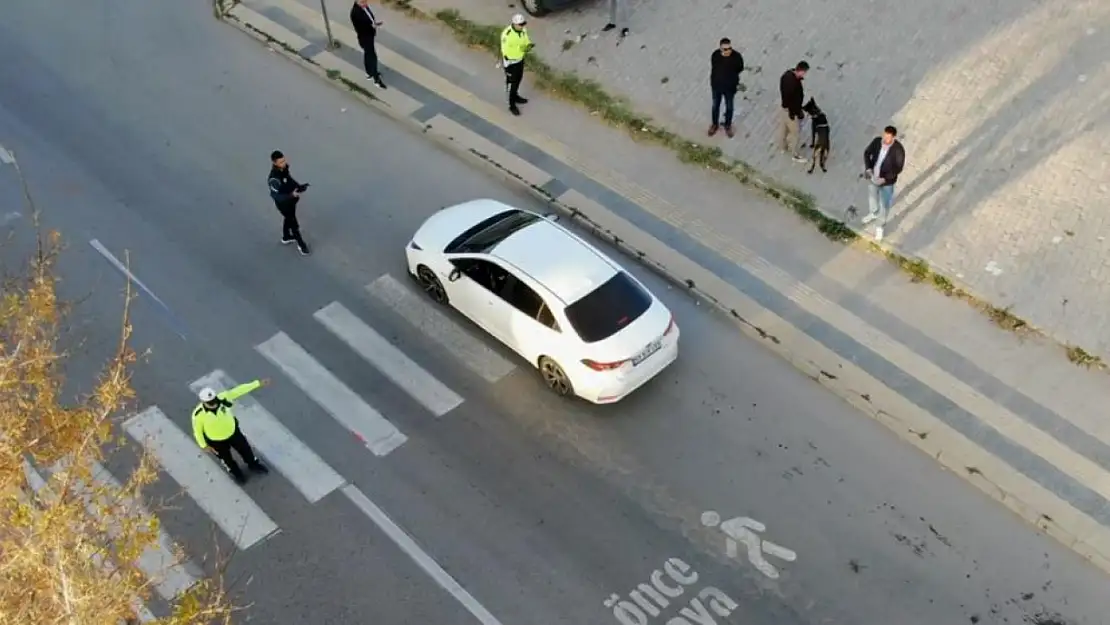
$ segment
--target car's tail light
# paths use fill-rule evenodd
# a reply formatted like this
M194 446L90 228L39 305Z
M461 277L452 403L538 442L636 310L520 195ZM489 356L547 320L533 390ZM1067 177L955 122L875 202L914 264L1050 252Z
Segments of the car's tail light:
M672 312L669 323L664 333L664 337L669 334L677 327L675 319Z
M412 249L419 251L422 251L422 247L418 245L415 241L410 241L409 247Z
M623 365L629 360L624 360L613 362L604 363L598 362L588 359L582 359L581 362L586 366L595 371L605 371L617 369Z

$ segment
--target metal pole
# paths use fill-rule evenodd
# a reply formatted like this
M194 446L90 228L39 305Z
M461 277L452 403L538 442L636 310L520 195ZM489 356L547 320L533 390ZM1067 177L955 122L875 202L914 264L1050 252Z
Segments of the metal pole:
M326 35L328 41L327 45L328 49L333 49L337 47L336 42L333 37L331 29L325 0L320 0L320 4L324 20Z

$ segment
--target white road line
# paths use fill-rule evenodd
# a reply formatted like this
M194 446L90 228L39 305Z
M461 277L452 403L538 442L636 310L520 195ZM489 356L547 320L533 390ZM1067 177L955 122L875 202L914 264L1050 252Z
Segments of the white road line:
M377 411L362 399L283 332L280 332L256 347L259 352L282 371L304 392L358 438L376 456L385 456L407 441L407 437Z
M342 492L365 514L404 552L437 583L453 597L483 625L501 625L500 621L492 614L448 573L403 530L390 519L388 515L355 486L349 483L342 488Z
M156 543L147 547L139 557L137 563L140 570L155 583L159 595L168 600L172 599L184 593L198 581L200 573L192 563L180 562L175 550L173 541L165 531L159 529ZM72 484L85 501L88 512L95 517L104 509L100 504L115 505L136 511L145 516L152 516L142 502L133 498L123 501L98 502L93 499L94 492L78 480ZM97 489L102 493L118 493L123 489L121 484L104 466L94 462L92 467L93 479ZM108 532L114 538L120 534L119 524L111 519L106 519L109 523ZM60 462L51 469L52 474L65 469L65 462Z
M122 273L131 281L138 286L154 300L162 306L168 309L167 305L149 288L131 272L129 268L114 255L97 239L90 240L90 245L118 270Z
M124 421L124 429L136 440L143 444L157 459L164 470L178 483L241 550L245 550L279 530L275 522L235 484L227 473L209 453L203 451L157 407L151 407Z
M314 313L314 317L329 330L436 416L440 417L460 405L463 399L412 360L338 302L334 302Z
M513 371L515 365L466 331L426 299L418 295L386 273L366 287L369 292L415 326L423 333L446 348L469 368L489 382L496 382Z
M5 148L0 144L0 162L6 165L10 165L16 163L14 154Z
M90 240L90 245L131 282L136 285L159 306L176 333L184 339L186 335L184 326L174 314L168 305L163 301L148 287L133 274L128 267L117 258L97 239Z
M55 498L55 494L50 489L44 477L25 459L22 464L27 482L36 496L49 501ZM134 597L131 602L136 617L143 623L155 622L156 618L138 597ZM93 553L92 557L95 564L109 573L114 572L115 568L99 554Z
M346 480L294 435L260 403L249 395L235 401L234 411L244 432L255 450L279 472L311 503L315 503L344 484ZM190 384L190 389L195 393L206 386L220 392L234 387L238 384L222 370L215 370Z

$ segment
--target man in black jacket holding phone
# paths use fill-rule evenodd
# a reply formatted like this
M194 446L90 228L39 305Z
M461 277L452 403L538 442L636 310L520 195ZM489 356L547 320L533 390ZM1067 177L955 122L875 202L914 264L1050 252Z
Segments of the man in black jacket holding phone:
M350 19L357 36L358 42L363 51L363 61L367 79L373 81L379 88L386 89L379 68L375 45L377 29L383 24L375 15L368 5L368 0L356 0L350 12Z
M902 144L896 139L898 130L893 126L886 126L881 136L874 138L864 151L864 171L861 176L868 181L869 214L861 221L865 225L879 219L875 232L875 241L881 241L884 235L884 227L888 220L890 207L893 203L895 184L905 165L905 153Z
M288 244L296 242L300 253L305 256L311 252L301 235L296 214L296 208L302 193L309 189L309 183L302 184L296 181L291 175L287 160L281 150L276 150L271 153L272 167L269 174L268 183L270 195L283 218L281 244Z

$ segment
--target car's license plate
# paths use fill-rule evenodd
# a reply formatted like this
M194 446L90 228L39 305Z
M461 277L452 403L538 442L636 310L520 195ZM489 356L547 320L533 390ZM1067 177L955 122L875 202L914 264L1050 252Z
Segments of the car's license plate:
M633 358L632 362L633 366L637 366L660 349L662 345L662 338L659 338L651 343L639 354Z

